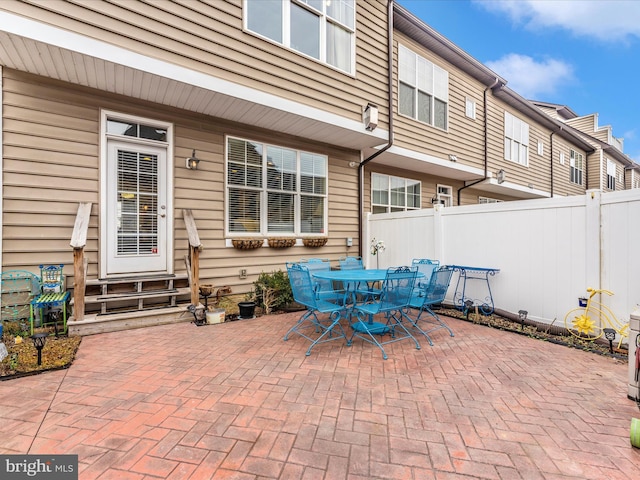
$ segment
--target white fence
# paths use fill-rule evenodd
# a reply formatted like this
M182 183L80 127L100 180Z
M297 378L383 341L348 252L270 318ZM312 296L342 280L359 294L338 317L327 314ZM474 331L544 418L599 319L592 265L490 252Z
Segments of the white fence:
M370 215L365 225L365 238L383 240L386 248L377 258L369 253L365 257L368 267L375 267L378 261L380 268L410 264L413 258L439 259L441 263L501 269L499 273L489 279L496 308L516 313L522 309L527 310L529 319L563 326L566 312L578 306L579 297L585 297L587 287L607 289L615 292L613 297L602 296L600 300L612 310L619 319L626 321L640 302L640 189L606 193L590 190L585 196L519 201L455 207L440 207L408 212ZM470 295L482 298L482 282L472 281L467 283ZM456 279L454 275L448 295L451 302Z

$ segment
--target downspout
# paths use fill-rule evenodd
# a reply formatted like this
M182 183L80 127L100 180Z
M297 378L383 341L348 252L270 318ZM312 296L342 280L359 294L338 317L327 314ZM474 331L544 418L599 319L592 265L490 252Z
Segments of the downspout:
M496 87L500 80L496 77L494 83L486 88L483 93L484 111L484 178L478 180L469 184L465 185L457 190L457 205L460 206L461 196L461 191L465 189L473 186L484 181L488 178L488 126L487 99L487 95L488 91Z
M389 0L387 9L388 21L388 141L386 145L359 163L358 170L358 220L359 242L359 256L363 257L363 220L364 198L364 167L371 161L389 149L393 144L394 139L393 126L393 120L394 116L393 111L393 12L394 0Z

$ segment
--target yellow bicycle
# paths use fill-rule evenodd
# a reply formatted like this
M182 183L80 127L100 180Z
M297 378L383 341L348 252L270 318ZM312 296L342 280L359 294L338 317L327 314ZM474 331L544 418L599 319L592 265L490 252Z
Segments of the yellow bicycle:
M606 338L611 341L617 336L619 336L618 349L620 347L624 339L629 337L629 322L624 323L617 319L615 315L609 307L592 298L597 294L602 294L613 295L613 292L607 290L587 288L589 295L585 306L573 309L568 312L565 317L565 327L571 334L578 338L586 340L595 340L601 337L604 333Z

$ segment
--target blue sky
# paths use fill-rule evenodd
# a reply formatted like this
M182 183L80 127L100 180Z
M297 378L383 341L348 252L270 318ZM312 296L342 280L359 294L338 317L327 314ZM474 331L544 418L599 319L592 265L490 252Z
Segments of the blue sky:
M469 54L508 81L508 86L525 98L566 105L579 115L598 114L598 126L612 126L614 136L624 138L624 152L640 164L640 1L634 0L398 0L397 2Z

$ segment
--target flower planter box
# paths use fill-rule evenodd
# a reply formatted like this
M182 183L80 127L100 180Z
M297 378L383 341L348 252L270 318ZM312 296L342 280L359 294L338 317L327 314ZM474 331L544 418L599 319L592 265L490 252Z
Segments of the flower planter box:
M315 248L324 246L327 243L328 239L327 237L320 237L316 238L304 238L303 241L304 246L309 247Z
M245 250L254 249L259 248L263 246L263 239L232 239L232 244L236 249Z
M274 248L288 248L293 246L297 243L295 238L268 238L268 243L269 247Z

